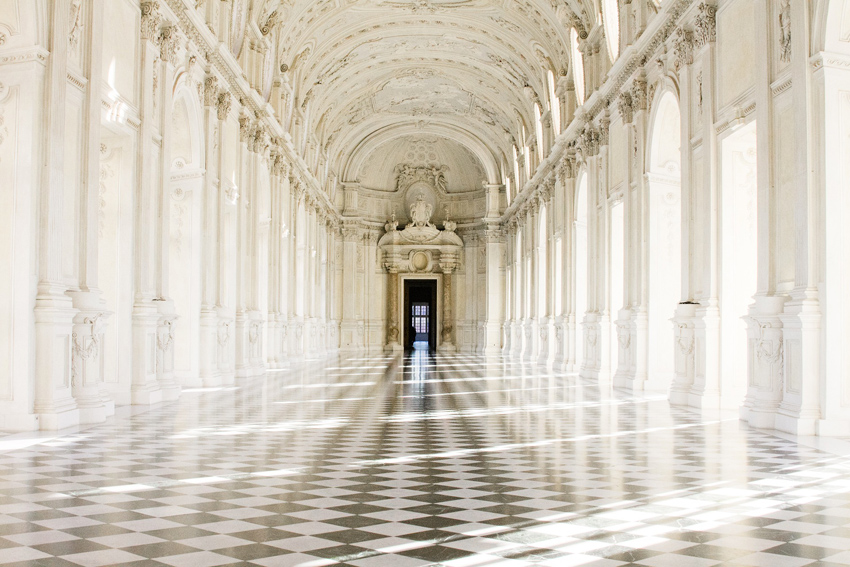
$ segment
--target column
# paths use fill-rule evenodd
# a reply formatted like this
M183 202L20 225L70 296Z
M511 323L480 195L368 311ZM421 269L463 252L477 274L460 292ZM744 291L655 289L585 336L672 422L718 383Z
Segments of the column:
M219 226L219 192L221 171L220 154L217 150L221 142L215 138L220 135L221 126L217 118L217 105L219 96L218 79L215 75L208 75L205 80L203 98L204 153L206 165L203 184L201 242L201 293L199 353L199 380L204 387L217 386L220 378L216 362L218 317L217 313L219 257L218 243L220 239Z
M702 262L700 280L694 283L694 296L699 302L695 314L695 340L694 353L697 357L694 367L694 378L687 401L692 407L715 408L720 405L720 362L721 350L719 296L720 282L719 278L720 242L719 233L720 189L717 134L714 125L716 110L715 96L716 88L716 49L714 43L708 42L698 47L693 38L685 36L683 40L680 85L689 83L695 57L687 53L697 51L696 56L703 76L702 91L703 99L701 123L703 138L701 150L703 159L703 177L693 184L692 210L696 223L691 251L695 262ZM689 131L682 140L687 140L691 136ZM688 107L683 107L686 113L692 113ZM692 152L688 159L696 159ZM701 120L698 115L694 120Z
M88 78L83 114L82 179L79 216L80 248L79 261L80 283L79 289L68 293L72 297L74 306L78 311L74 318L72 341L72 388L80 413L80 423L100 423L114 412L114 402L102 385L103 381L101 360L105 327L111 313L107 311L98 286L98 246L100 195L100 130L102 65L103 3L92 3L89 10L85 27L89 32L87 36L89 47L84 56Z
M445 252L441 257L440 264L443 273L442 282L443 287L442 310L442 329L441 336L442 340L441 349L446 352L456 352L456 347L454 341L454 298L452 286L452 273L457 265L456 259Z
M846 249L846 206L836 207L846 193L841 182L844 158L837 154L840 139L847 134L839 130L834 119L838 97L832 95L836 90L847 91L850 73L840 65L822 65L825 53L817 54L816 72L809 73L810 18L809 1L792 0L790 5L792 89L794 113L796 191L795 198L795 233L796 249L795 284L782 316L784 335L784 381L782 398L774 425L777 429L799 435L829 435L848 430L841 414L839 396L833 395L841 386L835 383L847 374L841 354L846 347L846 318L847 308L845 288L847 262L840 257ZM821 307L822 299L818 290L822 233L830 236L829 242L823 243L826 249L839 256L826 264L826 285L829 305ZM820 211L824 201L832 204L826 208L826 227L822 226ZM830 148L830 153L822 156L815 148ZM834 332L823 333L823 327L827 327Z
M398 317L399 307L399 287L398 266L393 263L387 263L386 267L388 274L388 301L386 350L389 352L397 352L403 350L400 340L400 325Z
M342 271L343 293L340 298L342 311L340 348L344 351L355 352L362 350L364 346L365 332L360 309L360 277L357 264L359 243L362 239L362 232L357 220L344 218L342 232Z
M696 194L702 191L703 179L697 177L693 170L694 154L690 144L682 142L680 155L682 187L681 203L681 238L682 301L678 305L673 319L674 329L674 341L675 371L668 398L672 405L688 405L696 374L696 342L697 310L699 303L695 301L697 290L702 290L702 282L697 280L699 263L705 260L697 256L697 240L702 241L701 229L699 221L703 216L697 215L703 196ZM692 105L690 83L686 77L687 67L680 72L679 106L681 118L680 137L682 141L690 139L693 121L697 120L690 110ZM713 114L705 103L713 101L713 92L705 92L705 73L703 79L703 113ZM715 155L711 154L711 161L703 166L704 170L709 170L715 166ZM713 135L707 141L710 148L717 148ZM715 301L713 315L718 315Z
M630 296L631 302L631 325L632 363L631 376L633 381L632 388L639 391L645 389L648 380L649 352L649 342L655 338L649 336L649 257L652 252L649 249L649 233L652 229L649 224L649 188L644 171L646 160L646 142L648 138L648 120L647 85L645 80L637 78L632 86L632 98L634 106L634 117L630 135L634 150L628 171L632 213L630 217L634 223L630 233L632 244L630 252L633 259L631 276L626 279L635 283ZM666 382L660 386L665 391L670 387ZM672 317L674 313L665 314L666 318Z
M747 383L746 395L740 408L740 416L754 427L773 428L778 407L782 399L782 321L780 317L787 296L774 294L775 254L771 235L785 227L776 227L776 204L772 145L774 144L773 109L770 70L772 49L756 49L755 86L757 138L757 233L758 266L757 289L746 318L748 354ZM766 0L756 0L754 3L756 46L768 46L771 36L772 19Z
M483 351L486 356L495 356L500 354L502 346L502 328L505 322L505 267L502 262L505 253L504 240L499 221L501 212L501 194L504 187L500 184L489 184L484 187L487 191L487 210L483 240L479 245L485 246L486 268L486 315L484 345Z
M561 289L555 292L561 294L561 312L556 314L559 318L558 324L561 330L561 337L559 341L562 357L563 369L570 372L577 371L576 360L577 315L575 311L575 259L574 248L575 244L574 229L576 216L575 203L575 157L565 156L562 162L558 172L563 198L563 211L561 261Z
M159 200L162 190L160 177L153 174L157 171L157 159L154 146L156 115L154 105L154 66L159 56L159 49L156 44L161 19L157 2L144 2L141 6L142 12L141 35L141 123L139 131L139 173L136 186L135 229L135 299L133 309L133 373L131 391L132 404L149 405L162 401L163 394L157 379L157 337L160 315L156 301L158 288L157 281L158 256L154 244L159 241L160 223L157 218ZM155 234L151 238L152 227Z
M215 167L218 174L217 184L213 189L214 193L209 196L213 199L216 216L218 238L215 243L215 263L212 268L215 272L215 300L217 315L217 321L215 331L217 376L215 382L224 385L234 384L235 376L233 365L235 348L233 308L227 283L234 268L227 261L235 262L228 249L233 240L239 240L236 231L238 222L229 223L228 218L238 216L236 209L239 205L239 188L235 178L226 178L226 161L224 153L227 142L226 130L234 100L231 94L225 90L221 90L216 101L216 114L218 135L214 137L218 148Z
M163 28L159 36L160 54L159 68L162 88L154 96L158 98L159 116L158 128L161 139L158 179L159 194L157 204L158 234L155 255L157 259L158 275L157 279L158 289L156 304L159 315L156 334L156 373L163 400L169 401L178 399L181 390L174 377L174 326L177 317L174 303L169 293L170 217L171 206L170 188L171 150L173 100L171 87L174 83L174 72L179 42L179 30L175 25L168 23Z
M251 211L249 207L253 207L251 169L252 156L251 143L253 136L253 128L246 109L241 107L239 121L240 142L237 151L237 173L241 196L236 206L236 254L235 265L236 269L235 342L235 354L234 369L236 377L246 377L251 374L250 355L251 346L250 335L251 331L250 310L251 262L250 234L251 226Z

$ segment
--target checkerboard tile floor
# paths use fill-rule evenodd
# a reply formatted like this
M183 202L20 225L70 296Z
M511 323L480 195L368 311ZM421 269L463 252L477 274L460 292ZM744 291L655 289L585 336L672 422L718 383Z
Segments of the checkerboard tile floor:
M734 418L706 418L669 406L663 397L610 395L594 383L508 360L496 364L471 356L438 356L418 353L397 365L384 358L348 359L307 370L276 372L227 388L185 392L179 403L5 452L0 437L0 566L148 566L207 567L233 565L280 567L339 565L370 567L648 566L652 567L765 566L780 567L850 565L850 457L827 453L743 426Z

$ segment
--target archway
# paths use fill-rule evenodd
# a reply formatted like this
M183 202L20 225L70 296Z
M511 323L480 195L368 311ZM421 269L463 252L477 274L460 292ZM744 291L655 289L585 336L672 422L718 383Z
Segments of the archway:
M544 324L544 318L548 316L547 307L549 295L548 282L548 256L547 207L542 205L539 212L538 233L538 244L537 281L537 296L536 314L541 325Z
M583 172L579 176L577 182L574 230L575 253L574 276L574 282L575 296L574 300L575 334L576 339L575 350L575 370L579 370L585 362L585 337L584 320L588 306L588 240L587 217L587 174Z
M609 216L610 224L609 228L610 244L609 258L608 317L610 321L610 336L609 361L610 375L613 376L619 366L619 328L615 323L619 318L619 311L624 307L625 269L625 204L621 199L611 204Z
M201 223L204 167L201 150L199 110L191 92L188 88L179 90L173 104L170 152L170 187L165 197L170 208L168 294L173 301L177 318L173 325L174 371L176 380L184 386L200 386L199 367L199 352L201 288L200 270L201 248Z
M747 337L744 319L757 288L757 165L756 124L753 120L721 141L721 195L720 248L721 252L719 289L721 357L720 376L720 389L721 403L728 406L738 405L743 399L747 381Z
M674 326L669 319L674 316L681 293L681 185L680 114L677 97L668 90L659 98L650 131L647 177L649 218L648 233L647 297L648 301L648 356L646 389L663 390L670 386L675 372L674 346L675 340Z

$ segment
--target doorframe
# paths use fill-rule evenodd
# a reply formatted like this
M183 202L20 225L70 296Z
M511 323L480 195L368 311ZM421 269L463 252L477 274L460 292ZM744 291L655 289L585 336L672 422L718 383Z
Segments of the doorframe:
M429 273L425 274L399 274L399 285L401 293L401 297L398 303L398 312L397 317L401 327L405 320L405 306L407 302L405 284L406 280L432 280L436 281L436 338L436 347L439 351L442 345L442 316L443 308L442 304L443 288L443 275L440 273ZM404 334L402 330L400 334L403 343Z

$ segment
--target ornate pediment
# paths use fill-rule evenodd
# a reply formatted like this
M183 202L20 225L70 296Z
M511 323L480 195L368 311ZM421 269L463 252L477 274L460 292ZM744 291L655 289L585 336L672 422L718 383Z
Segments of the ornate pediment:
M416 252L429 251L428 258L440 258L440 265L445 260L450 260L454 263L464 243L455 232L456 223L446 220L442 231L431 222L434 207L424 199L424 195L419 194L415 202L411 204L409 213L412 220L402 231L397 230L398 223L394 218L385 225L386 233L379 241L379 246L384 252L388 263L397 271L422 272L425 268L416 264L413 259L422 257ZM433 261L426 266L437 265Z

